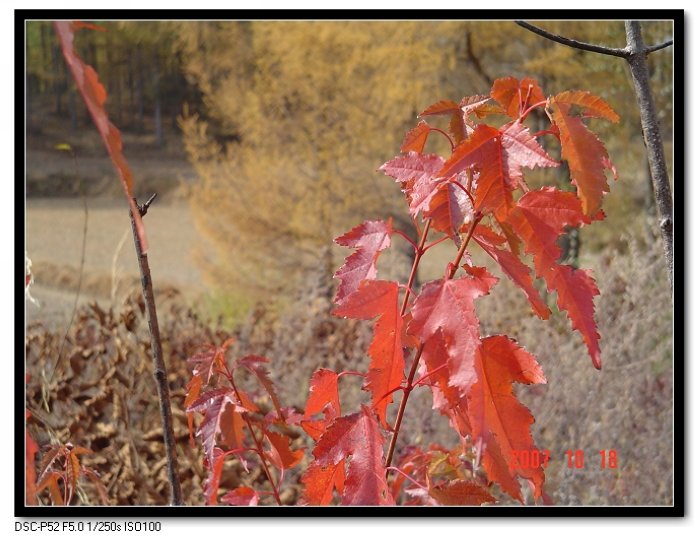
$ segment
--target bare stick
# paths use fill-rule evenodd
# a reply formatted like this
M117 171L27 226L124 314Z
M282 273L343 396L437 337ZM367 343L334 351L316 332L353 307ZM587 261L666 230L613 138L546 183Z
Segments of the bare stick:
M171 505L183 505L182 492L177 470L176 444L174 437L173 424L166 370L163 357L153 289L147 254L143 251L132 209L130 215L134 240L139 266L144 300L146 307L147 319L151 336L151 345L153 357L154 375L156 382L163 428L169 479L171 490ZM133 199L141 217L144 217L156 195L154 194L142 207Z
M659 221L671 292L673 298L673 202L670 184L667 171L659 122L654 103L649 77L646 55L648 51L644 44L639 21L625 21L628 48L631 52L631 56L627 60L629 64L640 113L641 126L646 147L648 160L656 203L659 215Z
M532 32L548 39L567 46L578 49L608 55L626 58L631 53L626 49L614 48L587 43L579 41L555 34L523 21L518 20L514 22L524 28Z

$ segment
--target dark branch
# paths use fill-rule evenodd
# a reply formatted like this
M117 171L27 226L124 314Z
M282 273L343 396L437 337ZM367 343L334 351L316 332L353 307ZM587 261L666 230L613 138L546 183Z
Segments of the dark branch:
M668 40L668 41L652 46L646 47L644 51L646 55L647 54L660 50L669 46L673 45L673 40Z
M614 48L596 45L575 40L552 33L523 21L515 21L516 24L532 32L555 42L566 45L570 47L590 52L595 52L601 54L619 57L627 58L630 54L627 49Z

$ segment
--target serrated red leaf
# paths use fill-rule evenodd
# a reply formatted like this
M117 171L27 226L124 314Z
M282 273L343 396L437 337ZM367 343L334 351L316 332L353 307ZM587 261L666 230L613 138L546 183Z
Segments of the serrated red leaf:
M334 487L341 496L344 490L344 461L342 460L336 464L318 465L311 464L307 469L302 478L302 483L304 487L304 498L307 503L314 505L329 505L332 499Z
M285 435L265 430L265 435L270 443L271 449L268 453L272 462L282 471L293 467L299 463L303 457L304 453L304 449L300 449L293 451L290 448L290 438Z
M496 279L488 274L488 278L480 279L467 276L457 279L431 281L423 287L412 308L412 319L407 330L425 343L441 329L444 337L449 358L448 367L450 374L450 385L459 388L461 394L466 395L475 380L475 374L473 364L475 352L480 343L479 334L479 322L476 316L474 304L475 299L488 293Z
M459 389L450 384L449 356L445 340L441 329L438 329L434 335L425 343L421 357L427 371L433 396L433 407L449 418L452 427L463 437L470 435L470 428L467 413L467 398L461 394Z
M208 460L208 470L204 485L204 492L205 500L207 505L216 505L219 486L222 471L225 458L227 454L218 447L214 447L212 453L212 460Z
M534 485L536 498L541 497L544 474L542 467L532 468L517 468L511 465L513 451L537 451L528 427L535 422L528 409L519 402L513 393L512 384L516 382L526 384L547 382L535 358L507 337L500 335L483 339L482 344L478 349L475 362L476 380L469 393L469 416L472 432L472 442L482 455L483 465L489 479L498 483L508 494L523 502L517 476L527 479Z
M427 141L428 136L430 133L430 126L424 121L420 121L417 126L412 129L407 133L401 146L401 151L405 153L413 151L420 153L422 152Z
M601 207L604 194L610 191L605 173L606 169L614 170L607 151L601 141L588 129L580 118L569 115L571 104L551 99L550 103L553 113L553 120L559 130L562 149L562 157L568 163L572 181L576 186L579 197L583 205L583 210L586 215L594 215Z
M392 219L390 218L386 221L366 221L343 235L335 239L336 243L342 246L358 249L346 258L344 263L333 276L341 281L335 298L336 305L342 305L347 298L358 289L362 281L368 279L372 280L376 278L377 270L376 265L380 252L391 246Z
M453 480L445 484L441 484L429 487L429 494L441 505L453 506L474 505L478 506L488 503L495 503L496 499L486 490L481 486L475 483L462 480Z
M311 502L320 499L329 499L329 484L333 483L333 477L345 460L349 458L341 502L345 505L391 505L395 504L387 485L383 463L383 440L379 425L369 408L363 406L361 412L346 416L336 418L319 440L313 451L314 460L305 473L303 480L305 487L305 497Z
M506 156L508 171L508 179L512 187L521 186L525 191L522 168L527 167L532 170L536 167L558 167L560 163L551 158L532 135L527 127L516 121L508 124L501 128L501 145Z
M233 390L225 388L219 388L208 392L200 396L186 411L191 412L195 411L204 412L205 416L196 433L197 437L200 437L202 445L205 451L205 456L210 464L214 461L214 451L217 441L217 437L221 431L221 420L225 410L228 405L237 405L237 399ZM242 407L240 411L245 411Z
M338 389L338 374L328 369L318 369L311 377L309 388L309 394L306 405L304 415L304 420L300 422L302 427L316 442L325 430L328 424L341 413ZM324 419L312 420L312 416L320 412L324 412Z
M407 155L398 156L384 164L379 169L400 183L409 203L409 210L413 218L417 218L419 212L429 208L430 200L439 186L444 183L447 179L439 176L439 172L442 168L445 162L441 156L433 154L421 154L412 152Z
M459 235L464 225L472 221L474 213L471 201L465 191L451 182L443 182L434 192L429 202L428 210L424 212L424 217L432 219L432 228L437 231L441 231L451 237L455 242L459 242Z
M507 77L495 80L491 92L491 97L503 106L507 115L513 118L519 118L522 109L523 111L532 105L545 100L545 96L538 84L534 79L527 77L519 81L513 77ZM528 88L531 88L529 92L529 99L528 96Z
M533 255L536 274L544 279L550 292L556 290L558 295L557 302L559 308L566 311L572 323L573 328L581 332L595 367L601 368L599 336L595 322L593 296L600 294L589 271L558 264L562 252L556 241L566 226L577 226L590 223L590 218L583 213L579 199L573 193L559 191L551 187L546 187L536 191L532 191L524 195L510 214L508 220L517 234L522 238L527 252Z
M334 310L333 315L358 319L369 320L379 316L374 327L373 338L368 351L371 358L366 387L372 395L372 403L383 426L389 428L386 418L387 406L393 402L393 395L387 393L399 386L404 378L404 358L402 342L403 322L398 302L399 294L398 284L394 282L376 280L366 282L339 307Z
M473 235L474 240L497 262L505 274L525 293L534 311L540 318L545 320L549 318L551 312L542 299L538 291L534 286L530 270L516 255L509 251L497 248L497 245L505 241L505 240L483 225L477 225Z
M221 415L220 421L221 437L226 445L232 449L243 448L245 436L245 422L239 408L233 405L225 406L225 408Z
M106 90L100 82L97 74L92 67L84 63L75 51L74 42L74 23L67 21L54 21L54 27L58 36L64 57L74 80L113 163L119 174L134 220L141 245L142 252L147 252L148 244L140 213L133 198L133 176L123 152L121 136L119 131L110 121L104 106L107 96Z
M232 506L257 506L259 502L259 496L257 492L251 488L246 486L240 486L222 496L221 501Z
M284 416L282 412L281 405L275 389L274 384L270 378L267 370L263 365L271 361L267 358L256 355L247 355L237 360L237 366L245 368L254 375L270 397L279 418L284 421Z
M235 338L229 338L219 346L209 345L205 346L204 350L187 359L187 361L192 367L194 376L202 377L204 382L208 384L215 369L219 368L223 370L225 366L225 354L229 347L235 342Z
M450 100L442 100L435 103L426 108L424 111L419 114L419 116L440 115L450 115L456 112L460 112L460 105L457 103Z
M506 156L501 146L501 135L499 130L481 123L468 138L456 147L451 156L439 173L440 176L448 177L474 166L478 168L479 175L474 193L474 209L486 213L493 212L497 219L504 220L513 203L512 191L515 187L508 175L508 164Z
M550 98L550 103L553 101L560 103L564 103L581 107L585 111L588 116L601 118L615 123L619 122L620 117L605 100L587 91L574 90L560 93Z

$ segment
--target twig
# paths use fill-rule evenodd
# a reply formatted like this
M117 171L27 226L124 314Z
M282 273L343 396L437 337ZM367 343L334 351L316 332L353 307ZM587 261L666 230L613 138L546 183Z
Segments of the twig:
M171 488L171 505L183 505L181 486L177 471L177 465L176 446L173 429L173 423L166 369L163 357L156 308L149 264L147 254L143 251L134 216L133 210L129 209L135 246L140 270L142 287L149 329L151 338L154 372L159 400L161 418L163 425L163 433L168 469L169 480ZM145 215L155 196L154 194L142 207L134 200L135 204L141 216Z
M667 41L653 46L649 46L644 49L644 53L647 54L660 50L669 46L673 45L673 41L672 39Z
M564 37L550 32L521 20L517 20L515 23L524 28L532 32L548 39L567 46L581 50L619 57L627 58L631 52L627 49L614 48L587 43Z

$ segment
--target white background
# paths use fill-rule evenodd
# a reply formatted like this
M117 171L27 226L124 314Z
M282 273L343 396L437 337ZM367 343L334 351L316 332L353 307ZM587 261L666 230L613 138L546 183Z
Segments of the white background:
M686 178L676 178L674 198L678 204L687 204L687 222L676 220L675 227L678 236L688 229L687 260L683 268L683 257L677 260L676 288L681 286L687 269L688 278L677 312L678 324L687 322L687 347L685 357L679 352L676 356L677 365L685 359L686 389L686 517L682 519L525 519L519 518L437 519L303 519L272 518L163 520L164 531L150 536L182 537L205 531L209 536L259 537L274 534L282 538L334 537L388 535L392 538L405 538L417 536L454 538L492 532L525 538L531 536L556 536L560 538L621 536L628 538L652 534L670 538L697 536L700 529L697 491L699 466L694 463L699 451L697 419L698 394L697 339L693 338L700 331L694 309L698 299L698 285L691 279L697 269L697 240L694 235L700 230L700 215L697 183L700 179L694 175L694 157L699 150L694 135L700 122L693 98L700 96L697 80L698 27L694 18L699 11L688 2L608 1L591 0L575 3L545 1L534 3L507 0L498 3L498 8L511 9L534 8L636 9L681 8L686 10L685 113L685 133L676 130L676 145L686 143ZM193 2L121 0L118 4L103 4L93 1L19 1L3 3L0 19L0 54L1 94L0 149L4 173L0 182L4 187L0 202L0 341L4 352L0 356L0 413L3 438L0 462L0 535L7 536L14 532L14 444L12 440L15 413L13 395L14 376L23 374L14 370L14 353L21 353L21 348L15 348L14 324L18 316L14 312L15 274L14 241L23 241L22 223L15 231L14 212L14 145L23 145L23 140L14 140L15 113L23 114L22 110L14 111L14 9L143 9L211 9L262 8L327 9L331 8L454 9L486 8L495 7L494 3L442 0L437 1L357 0L346 2L299 0L292 2L257 0L253 3L203 0ZM682 349L682 340L678 338L678 349ZM684 403L676 400L677 409ZM81 536L98 535L85 532ZM24 323L20 314L18 323Z

